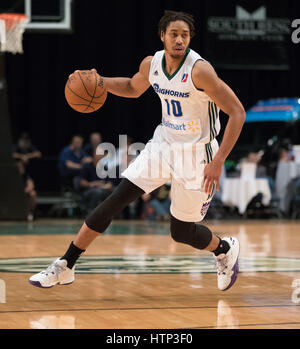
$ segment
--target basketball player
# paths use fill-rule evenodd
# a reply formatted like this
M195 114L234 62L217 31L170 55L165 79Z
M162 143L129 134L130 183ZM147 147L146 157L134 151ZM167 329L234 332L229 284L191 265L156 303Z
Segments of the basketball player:
M170 229L172 238L178 242L187 244L197 249L212 252L216 262L218 285L219 290L228 290L237 279L238 267L239 243L235 237L220 238L203 225L194 223L204 218L215 190L219 190L219 180L224 162L238 139L245 119L244 108L234 93L217 75L212 66L197 53L188 47L194 34L194 21L191 15L181 12L166 11L159 23L159 35L164 46L164 50L156 52L154 56L146 57L141 63L138 72L131 78L105 78L108 92L122 97L137 98L147 90L151 85L160 97L162 105L162 124L157 126L152 140L122 174L122 181L112 194L93 211L86 219L74 240L70 245L64 256L56 260L45 270L30 277L30 283L36 287L48 288L58 284L68 284L73 282L76 261L98 235L106 230L115 215L130 203L145 193L151 192L171 179L171 208ZM157 149L152 147L153 144L163 144L164 150L174 150L184 145L190 161L186 163L183 172L170 156L162 159ZM215 138L220 131L219 112L221 108L229 117L220 148ZM152 168L162 167L169 169L169 175L150 176L148 165ZM203 166L200 174L196 173L196 179L190 180L188 175L194 170L199 159Z

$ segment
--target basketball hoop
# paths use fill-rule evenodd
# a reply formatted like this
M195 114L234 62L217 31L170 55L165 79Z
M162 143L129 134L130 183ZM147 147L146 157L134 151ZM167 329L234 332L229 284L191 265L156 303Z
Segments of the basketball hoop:
M28 18L25 14L9 13L2 13L0 16L0 52L23 53L22 41L24 30L25 32L25 27L28 22Z

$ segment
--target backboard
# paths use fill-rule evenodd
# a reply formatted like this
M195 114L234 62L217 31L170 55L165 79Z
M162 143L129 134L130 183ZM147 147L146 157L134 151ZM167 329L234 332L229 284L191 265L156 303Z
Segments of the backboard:
M72 32L72 7L74 0L0 0L0 13L23 13L27 15L30 20L26 26L26 32Z

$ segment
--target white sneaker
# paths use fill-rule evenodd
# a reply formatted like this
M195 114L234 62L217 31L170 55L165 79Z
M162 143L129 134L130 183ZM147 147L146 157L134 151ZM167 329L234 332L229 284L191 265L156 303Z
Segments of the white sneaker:
M29 282L31 285L42 288L50 288L57 284L63 285L67 285L73 283L75 276L75 264L72 269L67 267L67 261L64 259L56 259L48 268L30 277Z
M239 242L236 238L232 237L228 237L221 239L229 242L230 248L226 254L220 254L219 256L215 256L218 279L218 288L223 291L228 290L236 281L239 269L238 266L239 246Z

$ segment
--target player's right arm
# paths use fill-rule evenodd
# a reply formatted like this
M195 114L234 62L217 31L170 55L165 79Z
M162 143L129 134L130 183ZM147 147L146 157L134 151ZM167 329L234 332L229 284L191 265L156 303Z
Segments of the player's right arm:
M107 91L115 95L123 97L132 98L137 98L141 95L148 89L150 85L149 78L149 73L151 62L153 56L148 56L142 61L140 65L139 70L132 78L122 77L103 77L106 83ZM91 69L96 72L96 69ZM78 70L74 71L77 72Z
M149 78L149 73L152 56L148 56L142 61L140 65L139 70L132 78L119 77L113 78L108 77L104 77L107 87L108 92L118 96L130 98L137 98L141 95L148 89L150 85Z

